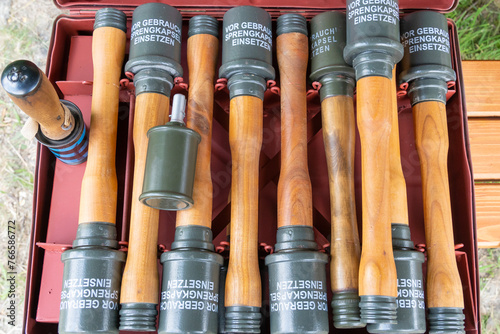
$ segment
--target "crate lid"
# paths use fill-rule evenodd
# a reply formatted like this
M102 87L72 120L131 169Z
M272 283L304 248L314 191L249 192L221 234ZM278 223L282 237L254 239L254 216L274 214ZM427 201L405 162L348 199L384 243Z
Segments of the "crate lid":
M197 0L169 0L168 4L176 8L186 16L192 16L201 14L205 14L220 17L230 8L237 6L250 5L264 8L273 16L278 16L284 13L291 12L297 12L301 13L307 17L311 17L319 13L330 10L345 10L346 4L346 0L335 1L329 0L302 1L280 0L219 0L215 1ZM122 0L118 1L108 0L97 1L93 0L54 0L55 4L60 8L69 10L73 14L90 14L104 7L113 7L127 12L131 12L139 5L146 3L144 0ZM452 12L458 4L458 0L399 0L400 11L409 12L417 10L434 10L442 12ZM381 0L360 0L376 3Z

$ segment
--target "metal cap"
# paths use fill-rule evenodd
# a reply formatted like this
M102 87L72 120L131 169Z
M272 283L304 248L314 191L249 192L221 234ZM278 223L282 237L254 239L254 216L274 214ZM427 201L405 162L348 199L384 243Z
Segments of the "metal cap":
M214 251L214 246L212 242L212 232L210 228L202 226L196 225L188 225L186 226L180 226L176 227L174 241L171 246L171 250L184 249L192 249L190 248Z
M214 36L218 39L219 29L219 24L217 20L213 17L206 15L198 15L190 18L189 24L188 37L199 34L209 34Z
M121 30L127 32L126 22L127 22L126 14L123 12L114 8L104 8L96 11L94 26L94 30L103 27L113 27Z
M277 20L277 26L276 35L278 36L282 34L291 33L301 33L307 36L308 35L307 26L307 21L305 17L299 14L288 13L283 15L279 16Z
M314 238L314 229L310 226L291 225L289 226L283 226L278 228L277 235L277 242L275 246L275 252L287 251L294 250L317 250L317 245Z
M115 248L115 250L118 246L116 228L115 224L104 222L90 222L88 223L80 223L78 226L76 238L73 243L73 248L92 246Z

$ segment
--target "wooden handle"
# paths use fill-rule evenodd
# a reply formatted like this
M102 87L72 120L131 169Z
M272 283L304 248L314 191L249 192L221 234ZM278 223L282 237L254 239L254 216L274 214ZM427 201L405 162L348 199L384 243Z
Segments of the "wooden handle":
M293 225L301 225L312 226L312 191L307 162L307 111L306 88L306 78L308 55L308 37L301 33L287 33L277 36L277 54L280 76L281 98L281 167L278 188L278 227Z
M391 234L390 193L390 165L389 140L392 122L391 117L392 104L391 99L391 80L384 77L365 77L357 81L357 120L361 144L362 182L362 206L363 218L362 253L360 262L359 283L359 294L370 296L397 296L397 275L393 255Z
M331 221L331 287L333 292L337 292L349 290L358 290L358 276L361 250L360 245L357 224L355 204L354 167L355 139L355 123L353 101L351 96L335 96L324 99L321 104L323 137L328 168L330 191Z
M230 125L229 136L232 160L231 213L231 230L230 241L231 247L225 293L225 306L261 306L261 282L258 261L258 207L259 173L259 159L262 143L263 119L263 101L256 97L250 96L238 96L230 100Z
M80 205L79 223L92 222L102 222L115 223L116 215L117 189L117 182L115 164L115 160L118 114L119 94L120 87L119 83L125 51L126 35L122 30L110 27L102 27L95 30L93 34L92 45L93 68L94 72L88 154L87 164L82 183Z
M169 97L155 93L141 93L136 99L134 119L133 136L135 156L129 239L127 259L122 280L121 303L147 303L158 304L159 282L157 263L157 253L159 210L146 206L138 201L142 191L148 144L147 131L151 128L165 123L169 110Z
M390 195L391 211L391 223L404 224L408 225L408 212L407 199L406 184L402 168L400 150L399 132L398 111L396 89L396 67L393 68L391 84L392 86L391 92L392 96L391 100L392 104L392 127L390 137L390 153L391 187Z
M428 307L464 307L462 286L457 267L454 249L454 244L447 163L448 149L448 136L446 116L446 109L445 104L435 101L417 103L413 108L416 144L420 160L423 192L425 231L428 255L427 270L427 299Z
M201 141L198 147L193 193L194 205L190 209L177 212L176 226L191 225L199 225L211 228L212 216L212 198L211 161L211 144L215 73L218 56L218 39L214 36L207 34L198 34L190 37L187 42L187 56L190 81L189 92L187 104L187 127L197 131L201 136Z
M45 74L39 69L41 81L36 90L29 95L21 97L9 94L8 95L17 106L30 117L34 120L39 123L42 133L48 138L54 140L60 140L64 139L71 134L75 124L74 116L67 109L67 112L60 102L57 93Z

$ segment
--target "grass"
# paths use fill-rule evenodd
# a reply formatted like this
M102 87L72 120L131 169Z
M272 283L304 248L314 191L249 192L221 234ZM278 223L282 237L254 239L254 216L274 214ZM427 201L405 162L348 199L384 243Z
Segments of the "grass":
M458 28L458 33L462 58L464 60L500 60L500 1L496 0L480 0L476 1L470 0L461 0L456 10L446 16L454 20Z
M447 16L456 22L459 39L462 60L500 60L500 1L488 0L481 0L477 1L467 0L461 0L457 8L454 12L447 14ZM500 249L480 249L478 254L479 258L480 288L481 308L481 326L483 334L496 334L500 333L500 304L499 300L500 288Z

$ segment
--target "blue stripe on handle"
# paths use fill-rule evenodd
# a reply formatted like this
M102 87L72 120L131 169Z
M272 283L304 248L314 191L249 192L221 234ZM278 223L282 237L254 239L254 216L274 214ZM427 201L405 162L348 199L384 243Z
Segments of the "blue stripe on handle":
M65 148L58 149L56 148L51 149L51 151L55 153L56 152L65 152L71 150L81 143L85 137L86 129L85 127L84 127L81 135L77 142L69 147Z
M83 161L87 158L88 152L87 152L78 159L67 160L65 159L58 159L62 162L68 164L74 164L79 163Z

